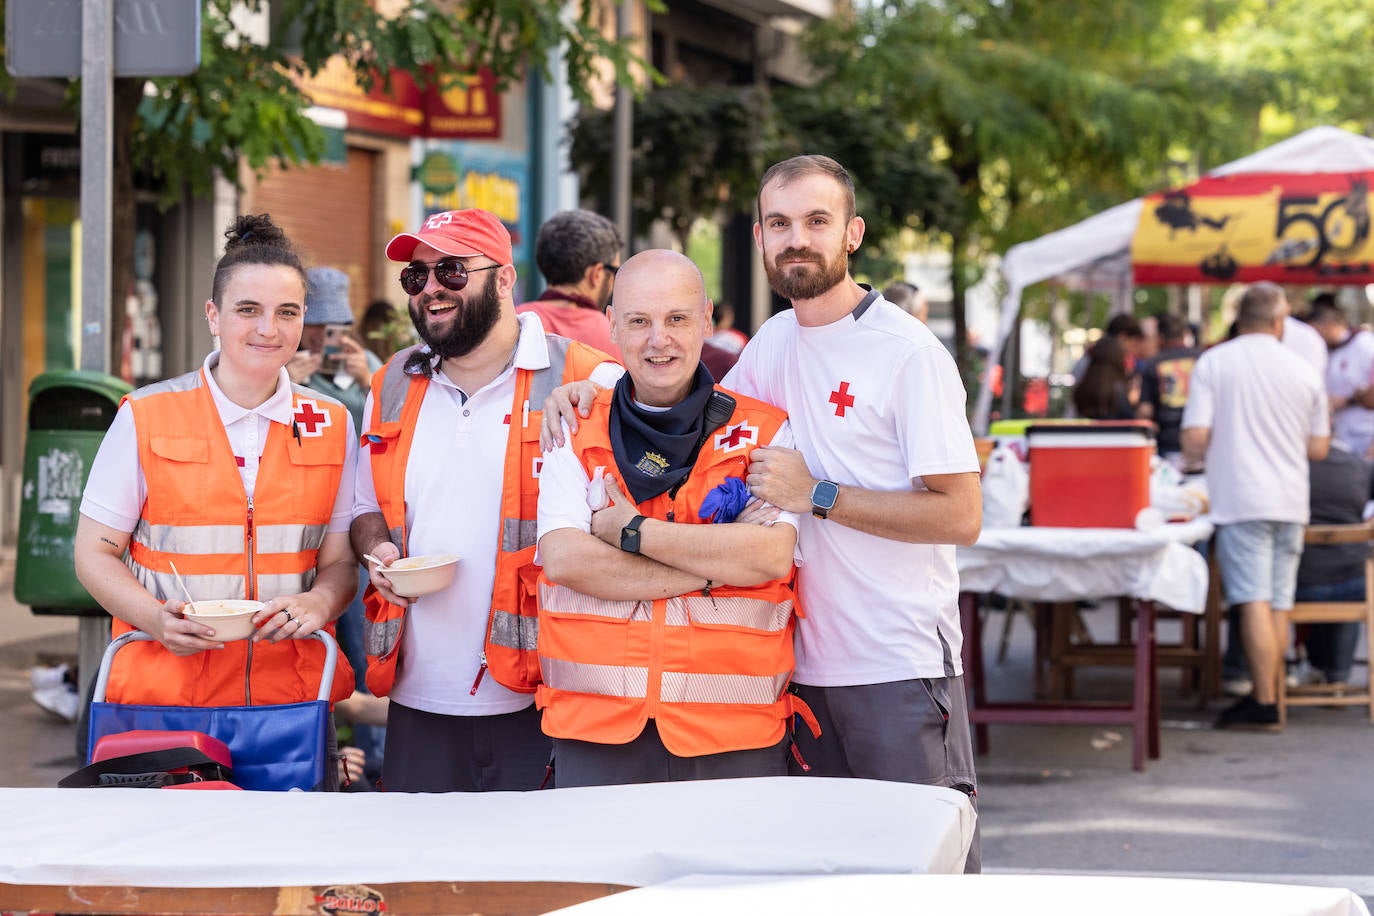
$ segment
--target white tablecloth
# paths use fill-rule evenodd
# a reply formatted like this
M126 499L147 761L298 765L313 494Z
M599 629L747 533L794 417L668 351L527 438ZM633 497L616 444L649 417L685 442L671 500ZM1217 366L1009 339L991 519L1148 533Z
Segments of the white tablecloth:
M974 914L1054 913L1058 916L1157 916L1168 913L1261 916L1369 916L1362 900L1347 889L1182 879L1042 875L918 876L872 875L858 876L767 878L724 878L699 876L634 890L555 911L556 916L697 916L754 916L783 913L793 916L831 916L838 913L901 914L933 913Z
M255 887L450 881L567 881L642 886L693 874L961 873L976 819L966 795L948 789L865 780L779 777L509 793L420 795L389 793L332 794L138 789L0 789L0 884L184 887Z
M1024 600L1054 602L1126 596L1152 600L1174 610L1201 613L1205 607L1208 588L1208 569L1204 558L1191 545L1211 535L1212 525L1203 518L1186 523L1165 525L1153 530L1022 527L984 530L976 544L956 551L961 590L983 593L992 592Z

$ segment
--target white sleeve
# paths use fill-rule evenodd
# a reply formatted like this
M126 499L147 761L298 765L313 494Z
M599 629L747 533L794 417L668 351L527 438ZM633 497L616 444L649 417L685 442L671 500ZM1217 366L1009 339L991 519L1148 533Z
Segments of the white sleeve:
M354 493L358 452L358 438L351 414L345 411L347 423L346 455L327 531L331 533L348 532L353 516Z
M1319 383L1310 390L1312 396L1310 405L1311 425L1309 436L1317 438L1330 436L1332 431L1329 403L1324 387Z
M767 336L765 325L744 347L735 363L720 382L722 388L780 406L769 396L763 384L761 361L764 344L760 339Z
M381 511L376 494L372 474L371 449L359 450L354 479L355 483L353 494L352 517L355 519L363 515ZM372 416L373 395L369 393L365 402L363 417Z
M138 523L147 494L146 483L138 453L137 434L130 404L126 402L119 409L99 448L91 467L79 512L99 523L123 532L132 532Z
M1187 400L1180 426L1181 429L1200 428L1210 429L1213 424L1215 406L1211 380L1210 362L1205 354L1197 360L1189 379Z
M895 396L892 401L896 432L909 478L913 479L929 475L970 472L978 472L980 468L965 412L966 394L953 359L940 344L920 346L898 368L891 390L895 392L915 392L915 396Z
M625 368L618 363L608 361L599 364L589 376L589 380L601 388L608 388L613 387L625 373Z
M563 528L572 528L589 533L592 511L586 499L591 479L571 448L570 438L564 426L565 444L545 454L539 480L538 517L537 535L540 539L549 532Z

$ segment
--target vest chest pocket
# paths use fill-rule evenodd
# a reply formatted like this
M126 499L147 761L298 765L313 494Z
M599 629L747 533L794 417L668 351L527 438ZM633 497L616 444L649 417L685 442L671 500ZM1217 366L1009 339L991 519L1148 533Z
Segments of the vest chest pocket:
M144 475L147 485L147 505L144 511L147 517L159 523L164 523L203 518L210 490L209 483L210 468L208 443L201 437L151 436L148 447L158 463L162 463L168 473L161 473L158 467L143 467Z
M341 480L345 454L345 443L341 440L313 440L300 447L293 441L287 448L293 475L292 505L300 521L328 523ZM263 483L260 476L259 487Z

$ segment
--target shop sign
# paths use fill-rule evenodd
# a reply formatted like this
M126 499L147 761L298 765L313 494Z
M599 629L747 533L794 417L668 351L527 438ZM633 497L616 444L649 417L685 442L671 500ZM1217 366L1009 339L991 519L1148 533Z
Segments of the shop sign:
M345 111L349 129L396 136L439 139L488 139L501 137L501 99L492 73L484 68L476 74L445 76L446 88L434 84L422 89L410 75L396 70L387 77L377 79L368 92L358 85L351 67L342 58L334 57L314 76L296 76L299 87L316 105Z

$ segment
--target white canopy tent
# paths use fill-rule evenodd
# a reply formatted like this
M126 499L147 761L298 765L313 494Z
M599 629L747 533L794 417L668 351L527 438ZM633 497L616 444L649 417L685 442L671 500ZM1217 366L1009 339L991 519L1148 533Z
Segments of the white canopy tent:
M1056 278L1065 284L1117 290L1121 297L1129 296L1132 286L1131 246L1145 202L1139 198L1104 211L1077 224L1010 248L1002 261L1002 274L1006 289L1001 303L999 327L989 350L991 355L973 416L973 428L979 435L987 431L992 395L990 382L992 370L1020 315L1022 294L1029 285ZM1374 169L1374 140L1330 126L1321 126L1303 132L1260 151L1207 172L1215 177L1248 172L1297 173L1345 172Z

